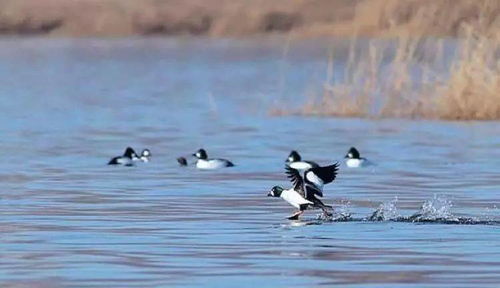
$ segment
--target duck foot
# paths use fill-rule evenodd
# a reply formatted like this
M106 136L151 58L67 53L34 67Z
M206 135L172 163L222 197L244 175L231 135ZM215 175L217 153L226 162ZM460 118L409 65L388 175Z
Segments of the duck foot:
M289 220L298 220L300 215L304 214L303 213L303 211L299 211L297 212L292 215L286 218Z

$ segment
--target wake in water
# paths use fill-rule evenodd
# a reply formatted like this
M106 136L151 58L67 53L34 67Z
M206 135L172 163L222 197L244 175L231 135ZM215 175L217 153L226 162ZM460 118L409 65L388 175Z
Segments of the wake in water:
M318 219L307 224L320 224L326 222L380 222L384 221L408 223L425 223L448 224L483 225L500 225L500 220L488 219L480 219L472 217L461 217L455 216L451 213L452 203L448 199L441 197L435 195L432 199L424 202L419 211L409 216L403 216L399 214L396 206L398 199L396 198L390 201L382 203L373 213L367 217L361 218L356 218L352 217L348 209L349 203L343 203L331 217L326 217L322 214L318 215Z

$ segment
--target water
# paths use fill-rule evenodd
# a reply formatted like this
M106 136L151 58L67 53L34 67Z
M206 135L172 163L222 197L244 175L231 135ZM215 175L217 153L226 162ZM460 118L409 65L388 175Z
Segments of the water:
M267 112L279 99L300 104L300 98L323 83L327 62L324 46L293 45L285 58L280 41L265 42L214 40L27 40L3 39L0 46L0 124L3 163L0 167L0 287L334 287L500 287L500 196L500 126L497 122L456 122L285 117L270 117ZM295 148L306 158L326 165L341 158L353 144L376 165L366 169L348 169L342 166L336 183L326 186L324 201L336 206L336 219L318 220L318 211L308 211L300 222L284 220L294 209L279 199L265 197L273 185L289 185L283 172L285 157ZM213 172L178 167L175 158L205 147L210 156L230 158L237 167ZM135 167L106 167L110 157L118 155L128 146L152 149L153 162Z

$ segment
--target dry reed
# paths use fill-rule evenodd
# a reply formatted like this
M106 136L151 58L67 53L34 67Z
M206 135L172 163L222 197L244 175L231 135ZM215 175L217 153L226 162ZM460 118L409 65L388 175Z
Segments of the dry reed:
M499 57L500 49L500 33L498 32L490 38L482 35L478 35L473 29L470 29L469 34L456 61L450 67L450 76L447 82L437 86L435 90L436 110L438 118L458 120L487 120L500 119L500 61Z
M362 50L362 55L357 55L357 37L353 38L347 61L341 79L334 79L335 54L333 48L330 54L325 86L322 97L308 97L306 104L295 113L306 115L337 116L342 117L373 117L377 118L392 117L445 119L452 120L493 120L500 119L500 29L491 29L491 23L499 19L489 17L487 13L481 13L476 20L462 24L460 37L456 42L454 56L449 59L449 50L443 51L443 40L429 38L414 32L399 32L394 50L375 39L371 39L367 49ZM425 27L429 16L427 10L419 14L422 27ZM499 9L495 3L485 1L479 9ZM416 26L417 21L415 16L412 20L412 25ZM275 115L284 113L274 110ZM443 67L450 68L443 71Z

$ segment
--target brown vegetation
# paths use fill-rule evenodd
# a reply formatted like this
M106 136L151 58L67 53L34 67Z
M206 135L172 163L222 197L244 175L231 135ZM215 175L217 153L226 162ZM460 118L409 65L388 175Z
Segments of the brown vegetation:
M485 36L471 29L468 36L462 45L461 50L452 64L450 68L450 76L446 82L434 87L436 114L439 118L458 120L466 120L471 119L487 120L500 119L500 30L493 35Z
M293 32L297 36L352 35L367 35L372 36L395 35L401 32L422 35L458 35L463 24L475 21L479 17L481 4L489 0L293 0L140 0L0 0L0 34L42 34L66 36L117 36L157 34L172 35L244 36L271 33ZM499 1L493 0L483 16L486 22L484 26L487 30L498 28L499 22Z
M322 97L309 97L307 104L296 112L297 114L354 117L392 117L433 118L455 120L491 120L500 119L500 29L493 29L492 23L499 23L497 18L491 18L491 10L500 11L500 1L475 2L474 9L481 14L456 28L461 37L456 40L446 40L456 42L454 55L444 55L451 50L443 51L444 39L429 38L407 30L399 30L395 38L396 44L388 48L387 42L372 39L362 52L356 49L358 38L353 37L347 63L344 68L342 79L333 79L332 64L335 60L334 50L332 50L327 80ZM412 26L424 28L429 21L428 13L416 11L421 15L419 26L416 19L412 20ZM281 114L286 110L272 110L276 114Z
M335 36L352 37L353 44L342 79L333 79L332 68L327 72L328 76L323 95L319 98L309 99L309 103L297 113L305 114L370 117L417 117L451 119L500 119L500 0L236 0L0 0L0 34L67 36L193 35L240 37L271 33L286 33L290 39L314 36ZM440 45L442 36L457 38L458 48L450 63L446 62ZM374 37L362 55L354 48L360 36ZM426 61L422 61L421 48L430 38L433 43ZM381 36L396 41L396 48L390 49L375 40ZM336 59L333 48L329 62L334 63ZM447 72L438 71L443 67L450 67Z

